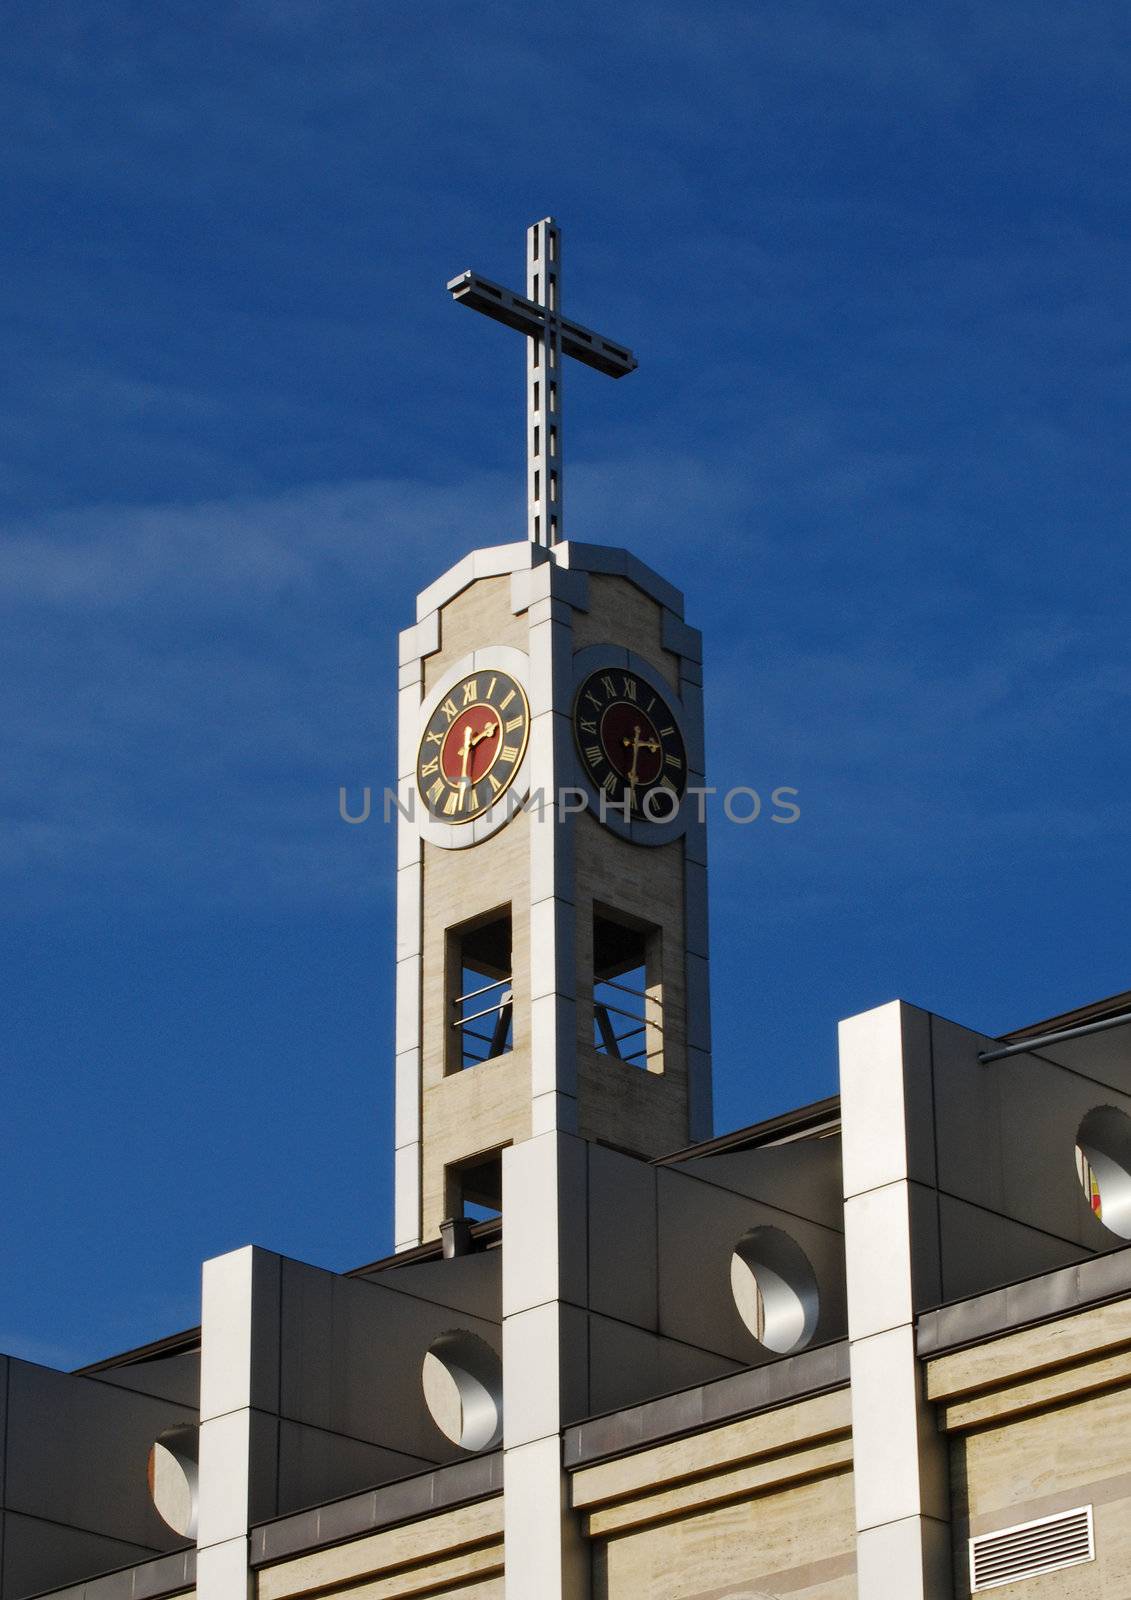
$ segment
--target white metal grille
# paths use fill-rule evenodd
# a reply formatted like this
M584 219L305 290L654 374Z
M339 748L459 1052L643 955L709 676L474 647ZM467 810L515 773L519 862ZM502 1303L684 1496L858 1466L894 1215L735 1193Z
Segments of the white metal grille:
M969 1541L970 1579L972 1593L1095 1559L1092 1509L1091 1505L976 1537Z

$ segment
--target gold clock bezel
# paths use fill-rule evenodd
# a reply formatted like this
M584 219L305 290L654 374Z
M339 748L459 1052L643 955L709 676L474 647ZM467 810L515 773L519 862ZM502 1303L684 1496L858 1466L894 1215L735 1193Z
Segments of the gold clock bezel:
M651 706L637 706L653 727L660 742L661 774L641 794L664 788L673 796L673 815L655 816L641 806L631 805L627 818L632 824L645 823L652 827L661 827L671 822L678 813L686 794L688 779L687 741L679 714L664 692L633 666L610 665L597 667L585 674L575 692L571 720L574 742L581 769L587 781L599 794L604 790L610 815L621 814L628 787L625 778L609 759L598 721L595 732L583 732L581 725L584 698L592 693L592 686L606 679L633 679L639 691L646 691L651 698ZM681 766L678 786L662 778L665 765L678 748ZM625 693L606 696L601 715L615 704L638 704ZM663 707L669 722L662 727L650 708L658 704ZM610 790L608 783L609 773L617 780L617 791ZM591 760L591 750L599 747L600 755Z
M416 752L415 783L418 796L430 821L444 826L461 827L489 814L509 792L523 764L529 741L531 716L528 697L522 683L515 674L502 668L487 667L472 669L456 680L437 703L427 721L421 728ZM501 734L499 748L489 768L466 792L475 803L467 810L454 810L449 814L434 808L428 797L435 783L426 786L423 771L426 745L431 734L441 731L445 739L454 722L465 712L481 705L489 706L502 716L506 708L490 699L496 683L501 680L504 697L507 686L517 694L523 714L523 728L516 755L505 763L509 769L504 781L499 782L496 770L504 748ZM436 725L448 706L461 692L465 692L465 700L439 729ZM443 774L441 766L437 779L443 786L441 793L448 797L459 792L459 782L454 783ZM485 694L478 694L479 683L489 679L490 686ZM466 687L475 684L474 698L466 698ZM443 744L442 740L437 748L442 761Z

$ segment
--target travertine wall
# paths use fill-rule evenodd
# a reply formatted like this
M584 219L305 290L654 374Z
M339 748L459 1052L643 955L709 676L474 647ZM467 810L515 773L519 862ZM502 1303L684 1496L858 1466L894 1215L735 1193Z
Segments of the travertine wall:
M1124 1301L1086 1311L940 1358L928 1364L928 1393L940 1406L940 1423L949 1431L955 1538L955 1596L964 1600L969 1593L967 1539L1090 1504L1094 1507L1096 1560L1024 1581L1024 1600L1125 1600L1131 1572L1131 1303Z
M573 647L576 651L595 644L616 643L646 658L678 695L679 689L678 657L662 647L662 607L628 580L614 575L592 574L590 578L588 611L575 613L573 625Z
M689 1143L686 1041L686 991L684 949L683 841L679 839L647 852L646 871L642 870L641 848L615 836L589 814L577 817L576 874L578 1006L577 1028L580 1134L654 1156L676 1150ZM662 1038L661 1055L649 1071L598 1052L594 1043L593 984L593 917L596 904L645 920L660 929Z
M529 830L532 818L520 812L505 827L472 850L448 851L424 844L424 906L422 985L422 1192L423 1236L435 1237L441 1220L449 1214L443 1184L447 1164L531 1136L530 1033ZM512 915L512 988L514 1003L511 1051L466 1071L446 1072L453 1013L447 989L445 950L447 929L508 904Z
M848 1395L841 1391L703 1432L574 1474L573 1505L584 1512L587 1531L594 1542L593 1600L718 1600L730 1594L748 1600L769 1600L783 1593L809 1600L856 1600Z
M273 1565L258 1572L254 1592L255 1600L289 1600L331 1587L342 1600L364 1596L366 1600L425 1600L442 1593L446 1600L503 1600L502 1499L498 1497Z
M509 575L481 578L440 608L440 649L426 658L424 665L424 686L426 694L452 665L478 648L488 645L502 645L526 651L528 647L528 625L526 614L515 615L511 605L511 581Z

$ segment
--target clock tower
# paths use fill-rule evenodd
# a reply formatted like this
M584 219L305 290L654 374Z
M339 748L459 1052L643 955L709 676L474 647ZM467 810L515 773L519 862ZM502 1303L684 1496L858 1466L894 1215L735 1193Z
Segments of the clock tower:
M683 621L681 595L626 551L568 541L549 548L526 541L473 552L420 595L417 622L400 636L396 1158L396 1244L401 1249L436 1236L441 1219L501 1210L501 1151L544 1132L560 1130L646 1157L669 1152L711 1133L706 878L700 635Z
M588 1282L589 1190L594 1145L646 1160L711 1135L711 1100L701 638L684 620L681 594L627 551L563 538L561 367L567 355L615 378L635 370L632 352L561 315L559 230L549 218L529 229L525 297L467 271L448 284L454 298L527 336L527 540L471 552L418 596L416 622L401 634L399 670L395 1240L398 1251L435 1239L445 1220L502 1215L501 1286L505 1582L508 1600L586 1600L590 1558L562 1476L561 1428L584 1412L589 1389ZM451 1229L444 1252L467 1248L467 1229Z

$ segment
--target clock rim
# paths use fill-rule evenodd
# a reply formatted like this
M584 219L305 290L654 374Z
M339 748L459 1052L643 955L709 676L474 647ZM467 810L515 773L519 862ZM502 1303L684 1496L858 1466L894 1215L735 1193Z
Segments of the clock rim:
M529 653L512 645L483 645L464 653L446 669L427 693L422 694L423 662L420 675L401 689L401 742L399 746L398 802L403 825L424 842L445 850L469 849L493 835L508 822L529 795L532 754L530 740L512 783L491 806L483 809L468 827L465 823L453 824L433 817L426 807L418 804L419 794L416 783L416 755L425 727L444 696L465 677L478 670L502 670L517 681L531 706L531 666Z
M687 745L681 712L671 705L671 687L657 685L652 679L640 672L636 666L630 664L625 666L615 665L611 668L599 666L589 671L575 682L571 712L571 724L576 752L582 769L592 786L596 789L585 758L579 730L579 702L586 685L606 670L631 673L649 686L671 714L683 750L684 768L682 787L677 797L680 808L686 794L689 775ZM639 815L633 814L631 822L646 824L650 828L660 827L672 819L654 818L642 811ZM600 730L598 734L606 761L613 766ZM650 712L644 712L659 737L660 731L655 718ZM650 787L660 786L659 780Z
M687 804L687 794L694 784L703 783L701 723L680 694L651 661L623 645L608 641L585 646L574 653L572 665L572 695L570 716L575 767L580 784L589 799L594 820L627 842L651 848L660 847L681 838L698 839L704 828L695 809ZM660 822L638 817L626 822L617 809L607 808L604 818L600 813L600 796L577 747L575 709L580 688L594 671L607 668L632 670L662 696L675 716L684 747L687 766L684 794L675 817Z
M531 724L529 696L520 678L507 668L499 666L472 667L453 681L437 699L428 717L420 721L414 763L413 781L420 800L430 821L448 827L464 827L488 815L493 808L502 802L514 785L522 769L529 743ZM445 697L462 683L483 671L492 671L509 679L520 695L525 712L525 720L521 745L510 775L488 805L480 811L459 817L442 817L431 810L419 780L420 757L430 724ZM491 704L486 701L476 701L475 704ZM491 768L499 760L497 754Z

